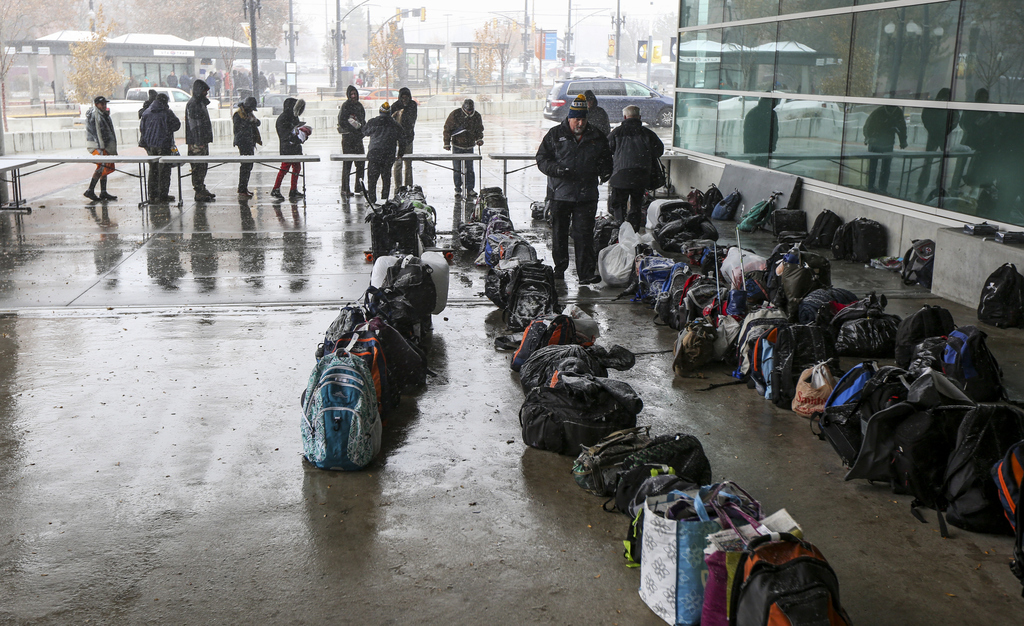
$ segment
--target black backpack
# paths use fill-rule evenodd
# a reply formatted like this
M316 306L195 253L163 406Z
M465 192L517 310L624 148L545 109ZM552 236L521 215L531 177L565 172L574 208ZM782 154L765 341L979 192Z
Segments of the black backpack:
M947 503L946 520L957 527L970 531L1006 534L1011 528L1002 510L996 485L990 476L991 469L1005 454L1012 445L1024 439L1024 412L1017 408L1003 405L981 405L970 410L964 417L957 432L955 449L950 456L945 475L943 497Z
M810 248L829 248L834 240L836 231L843 225L843 219L833 212L828 210L824 210L816 217L811 229L807 236L803 241L804 246Z
M888 248L887 232L885 226L876 221L865 218L859 218L848 225L852 231L851 236L851 243L850 260L857 262L868 263L872 259L886 255Z
M796 384L803 371L817 364L831 360L835 355L832 342L820 327L809 325L791 325L778 328L774 347L772 369L772 395L771 399L778 407L789 408L796 394Z
M415 210L410 207L397 204L392 201L387 201L380 207L375 209L367 215L366 221L370 223L371 241L371 251L374 259L389 255L410 255L419 256L420 249L419 219Z
M851 258L852 250L852 237L853 231L851 227L852 222L840 226L835 232L831 245L832 254L834 259L838 260Z
M943 373L960 385L969 397L978 402L995 401L1003 398L1005 394L1001 381L1002 371L995 358L987 347L986 333L973 326L963 326L949 333L946 347L943 353Z
M915 347L925 339L931 337L948 336L956 327L951 313L946 309L940 306L924 305L921 309L903 319L897 330L895 341L895 355L896 363L899 367L908 368L912 359Z
M723 197L722 193L715 184L712 184L703 194L703 200L701 206L697 207L702 214L709 217L717 204L722 201Z
M906 401L907 392L912 381L908 371L894 366L881 366L865 384L861 392L859 409L862 421L866 422L873 415L891 406Z
M776 209L772 214L768 220L771 222L773 235L778 238L785 233L791 235L799 235L801 240L807 235L807 220L806 213L800 209Z
M461 223L458 228L458 236L460 245L466 250L475 251L479 250L482 246L485 233L485 226L481 223L477 222Z
M594 239L595 251L599 252L610 245L618 242L618 234L621 224L613 218L601 216L595 221L594 232Z
M523 330L531 321L558 312L558 296L555 289L553 268L538 261L519 265L514 269L509 281L507 304L502 316L510 331Z
M931 285L935 251L935 241L928 239L912 240L912 246L907 251L904 256L901 276L904 283L908 285L919 284L930 289Z
M992 273L986 281L981 294L977 312L979 321L1004 328L1024 325L1024 278L1011 263L1006 263Z
M415 257L409 256L388 268L383 285L384 290L392 290L402 294L421 318L429 317L436 304L437 292L431 276L432 268Z

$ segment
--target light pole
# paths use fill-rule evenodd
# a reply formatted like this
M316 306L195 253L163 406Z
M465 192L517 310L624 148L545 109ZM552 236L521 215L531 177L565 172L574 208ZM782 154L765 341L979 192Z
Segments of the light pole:
M261 7L261 0L245 0L244 7L244 14L247 14L249 20L250 32L251 56L251 74L253 95L255 95L257 85L258 67L256 21L257 13Z
M344 19L358 8L367 4L370 0L365 0L354 6L344 15L341 14L341 0L336 0L336 16L337 18L334 36L335 37L336 69L335 76L336 96L345 96L340 74L343 56L343 51L346 35L346 31L342 30L341 26ZM369 7L367 7L367 18L368 30L367 51L369 51Z
M616 15L613 19L615 27L615 78L621 78L620 63L620 59L621 27L625 19L621 14L621 0L617 0Z

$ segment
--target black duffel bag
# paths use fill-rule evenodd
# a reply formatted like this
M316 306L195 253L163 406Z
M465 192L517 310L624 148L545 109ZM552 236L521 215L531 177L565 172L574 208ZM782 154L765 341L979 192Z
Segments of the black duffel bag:
M618 430L635 427L637 415L643 407L642 400L626 382L586 375L560 374L554 386L536 387L529 392L519 414L524 443L532 447L571 456L577 456L582 449L594 445L604 437Z

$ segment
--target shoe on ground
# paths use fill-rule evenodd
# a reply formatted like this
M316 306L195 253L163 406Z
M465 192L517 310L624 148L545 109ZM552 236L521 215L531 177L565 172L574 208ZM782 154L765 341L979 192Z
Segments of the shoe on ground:
M602 280L599 275L595 275L579 280L579 284L584 285L588 285L600 283Z
M254 194L250 191L246 189L238 189L237 193L241 196L249 197L253 197Z
M306 196L305 195L297 190L291 190L288 197L292 200L304 198Z
M100 199L92 189L90 189L83 193L83 196L93 201L99 201Z
M176 198L175 196L171 195L165 195L161 197L159 201L168 203L175 202Z
M560 281L564 281L564 272L557 272L557 270L554 274L554 279Z
M200 202L208 202L213 200L214 196L208 192L200 191L195 194L195 201Z
M284 197L279 188L273 188L270 194L273 198L284 199Z
M470 198L474 198L478 195L476 191L472 189L469 189L467 193L467 197Z
M101 191L99 195L99 199L105 201L116 201L117 197L105 191Z

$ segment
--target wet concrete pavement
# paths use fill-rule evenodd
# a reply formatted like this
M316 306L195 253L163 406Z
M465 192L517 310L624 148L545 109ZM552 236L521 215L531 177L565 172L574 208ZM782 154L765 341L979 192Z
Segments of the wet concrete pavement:
M629 521L601 510L601 501L574 486L570 459L524 447L516 417L524 395L492 338L505 332L497 311L482 297L484 272L457 253L448 310L435 318L429 359L438 376L406 398L385 426L382 454L364 473L329 473L312 469L301 460L298 397L314 364L313 352L341 302L361 296L371 269L362 256L370 241L363 205L339 201L340 166L326 162L309 166L307 202L272 204L267 194L275 172L256 168L256 199L238 202L231 167L212 169L207 183L219 199L204 206L137 209L134 180L111 183L119 202L87 208L81 194L88 172L26 182L32 215L0 215L0 543L0 623L250 623L661 624L638 598L639 571L625 568L620 544ZM786 507L838 570L846 607L857 624L1020 623L1019 585L1007 570L1011 540L957 531L948 539L910 517L908 499L880 486L842 482L843 467L829 445L811 436L806 419L778 409L741 386L698 393L708 383L728 380L725 367L709 367L706 380L671 377L672 330L653 326L649 309L614 299L617 289L578 288L570 278L564 297L597 316L605 344L619 343L638 353L636 368L612 375L632 383L646 403L639 420L657 433L692 432L704 442L716 478L735 479L770 510ZM905 315L933 299L924 290L903 287L895 275L840 262L834 266L834 282L861 293L873 288L890 296L889 311ZM513 221L549 259L546 226L529 222L528 202L543 196L544 180L533 168L509 178ZM525 117L488 121L486 152L532 151L548 125ZM447 171L423 165L415 172L445 231L459 219ZM1023 397L1020 332L985 327L1014 396ZM337 153L334 137L314 137L306 152ZM960 324L976 323L973 311L944 302ZM417 147L439 144L438 132L417 128ZM500 167L485 160L484 184L500 184Z

